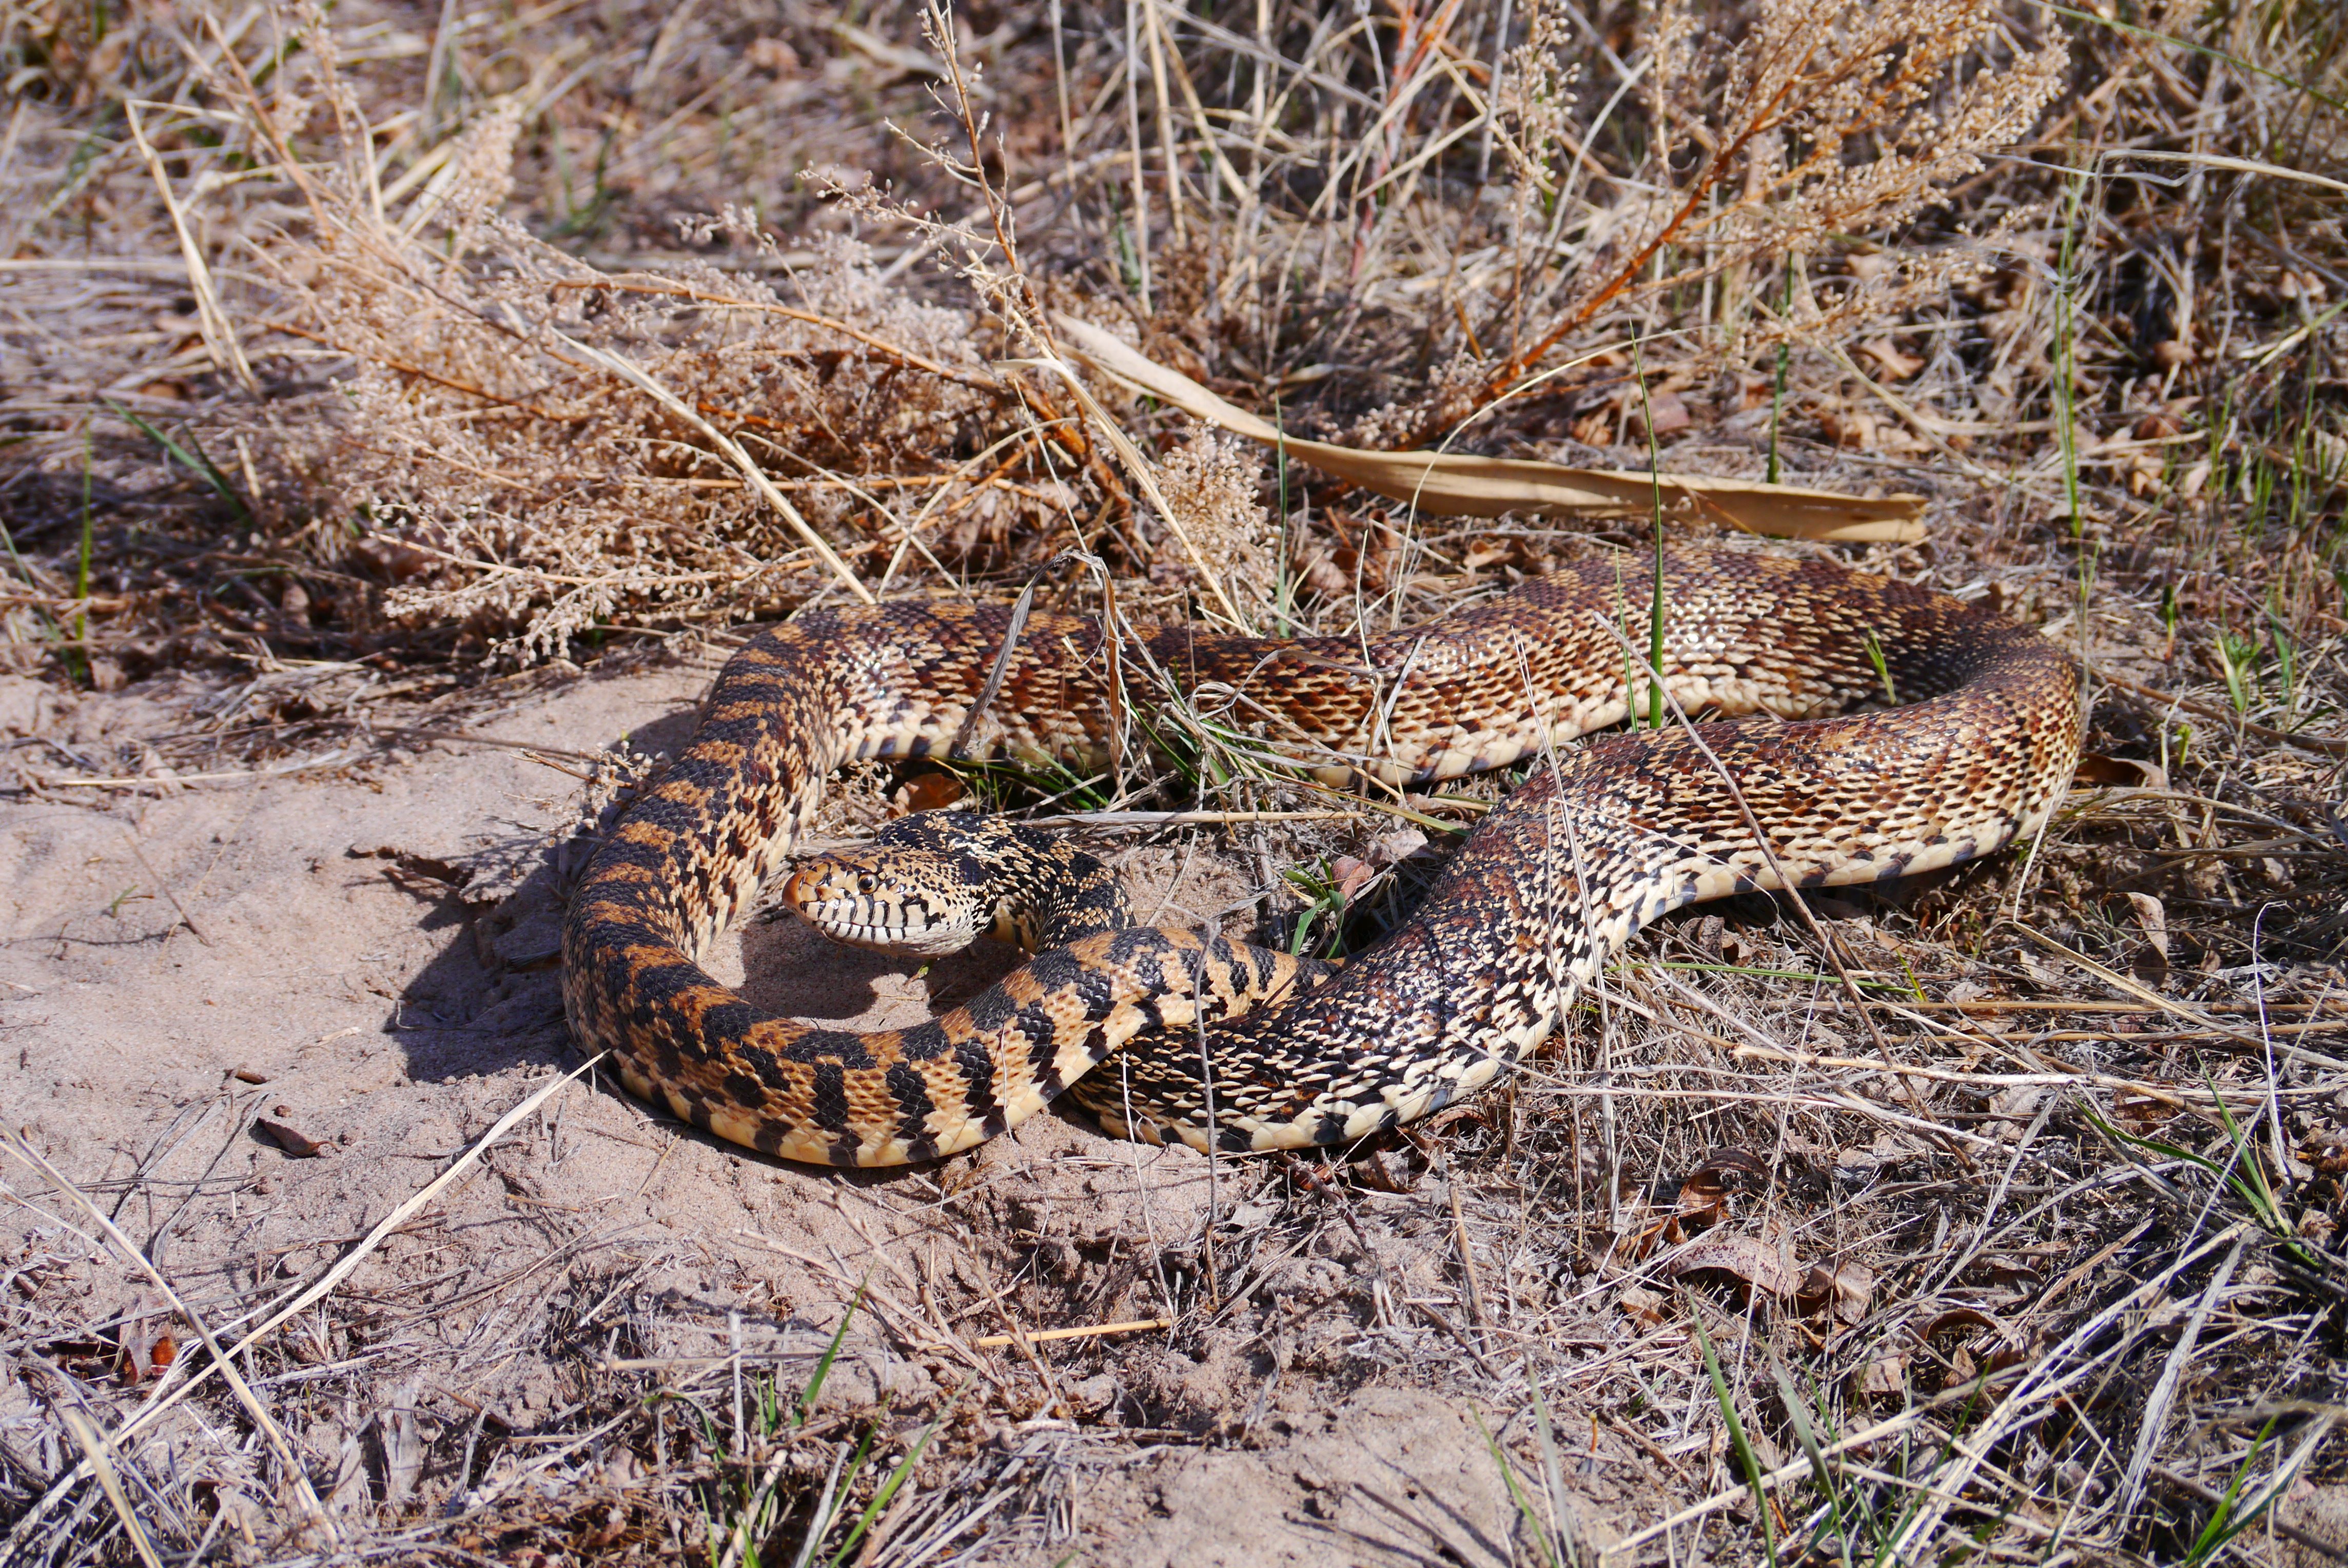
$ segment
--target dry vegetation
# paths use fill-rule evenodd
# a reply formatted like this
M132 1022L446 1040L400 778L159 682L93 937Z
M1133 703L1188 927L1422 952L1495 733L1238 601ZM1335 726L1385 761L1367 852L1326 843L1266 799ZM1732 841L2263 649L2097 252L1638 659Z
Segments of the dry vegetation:
M2090 767L2043 842L1913 887L1810 901L1834 952L1765 898L1688 912L1640 940L1601 1001L1509 1088L1348 1162L1226 1168L1219 1203L1150 1258L1110 1262L973 1198L952 1208L1027 1330L1168 1316L1175 1342L1325 1395L1390 1380L1472 1399L1523 1502L1518 1560L1910 1562L2314 1563L2348 1557L2302 1505L2342 1479L2348 1191L2347 233L2348 13L2317 0L2056 7L2018 0L1380 0L1366 5L910 6L347 4L335 10L0 0L0 658L46 681L174 692L188 722L109 753L34 733L7 742L17 790L78 800L72 779L363 758L372 733L445 723L580 664L729 641L728 627L845 592L1002 594L1318 631L1427 615L1581 552L1643 542L1646 519L1429 518L1064 367L1057 314L1090 322L1294 435L1925 496L1921 540L1824 550L2002 603L2075 647L2096 675ZM528 1431L458 1408L385 1414L355 1461L302 1449L292 1407L373 1387L287 1332L252 1349L245 1389L198 1388L213 1447L141 1448L139 1359L177 1334L179 1387L207 1357L185 1315L91 1321L64 1282L90 1257L66 1159L5 1179L53 1216L3 1268L0 1517L12 1563L550 1558L931 1562L1069 1551L1068 1480L1116 1444L1251 1445L1265 1409L1190 1405L1137 1369L1161 1335L1025 1348L868 1421L797 1408L825 1336L744 1367L739 1325L647 1324L607 1257L527 1322L561 1394ZM1227 861L1256 884L1233 929L1358 944L1401 914L1450 837L1344 800L1349 820L1095 827ZM1331 808L1237 754L1041 810ZM1601 1439L1653 1474L1640 1511L1574 1504ZM938 1355L924 1282L886 1276L864 1307ZM1070 783L985 777L969 786L1025 809ZM325 1280L305 1333L358 1332ZM1380 1202L1416 1181L1444 1204Z

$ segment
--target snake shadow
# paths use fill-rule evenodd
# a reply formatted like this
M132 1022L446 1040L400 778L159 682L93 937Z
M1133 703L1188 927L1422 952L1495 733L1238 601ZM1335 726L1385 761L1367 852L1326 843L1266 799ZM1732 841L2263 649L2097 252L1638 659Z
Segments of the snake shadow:
M561 923L572 888L593 848L586 838L570 838L537 844L504 880L512 890L491 903L466 885L478 875L468 864L438 868L431 877L404 877L399 885L429 905L419 912L418 928L446 934L433 957L400 988L385 1028L402 1050L412 1082L444 1082L495 1074L518 1066L570 1070L582 1061L562 1013L560 951ZM626 738L633 748L647 753L675 752L689 740L700 715L689 708L630 729ZM485 819L474 827L476 836L492 831L499 824Z

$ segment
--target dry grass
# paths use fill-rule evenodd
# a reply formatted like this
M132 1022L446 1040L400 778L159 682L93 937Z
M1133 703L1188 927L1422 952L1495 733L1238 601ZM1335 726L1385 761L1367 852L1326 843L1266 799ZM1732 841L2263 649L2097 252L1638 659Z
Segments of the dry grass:
M346 758L357 718L428 727L586 660L707 637L831 593L1042 592L1066 601L1327 632L1430 614L1582 551L1643 542L1645 525L1424 518L1095 384L1135 462L1045 359L1065 310L1303 437L1752 477L1929 497L1927 541L1853 552L1866 565L1993 598L2075 645L2098 676L2093 771L2040 844L1911 887L1812 901L1816 929L1757 897L1691 912L1643 937L1576 1027L1512 1084L1350 1164L1227 1169L1215 1216L1137 1267L1025 1235L976 1193L944 1202L973 1253L1016 1279L1005 1331L1171 1316L1182 1339L1323 1391L1402 1379L1476 1399L1527 1500L1520 1560L1589 1563L1555 1448L1637 1458L1680 1513L1614 1520L1620 1561L2317 1562L2274 1525L2280 1498L2340 1478L2348 1160L2348 535L2343 14L2322 4L2126 6L2110 16L1986 0L1161 7L870 12L838 30L802 6L265 9L6 3L0 50L15 98L0 139L3 648L17 672L94 686L180 680L184 728L114 756L13 739L19 783ZM348 1548L391 1555L795 1553L810 1532L835 1552L898 1465L929 1467L850 1554L907 1563L1065 1546L1066 1487L1112 1443L1247 1444L1262 1416L1159 1391L1115 1335L981 1364L911 1278L873 1281L865 1306L960 1370L957 1394L913 1416L793 1418L825 1341L781 1335L746 1360L738 1326L627 1306L650 1269L578 1235L513 1302L565 1392L536 1432L382 1408L366 1463L318 1460ZM202 1469L140 1449L118 1367L140 1325L81 1321L62 1285L89 1261L64 1238L15 1260L0 1342L41 1417L0 1435L0 1511L14 1560L51 1564L136 1558L271 1560L329 1550L259 1477L265 1415L207 1388L223 1447ZM1391 807L1296 789L1196 721L1183 767L1042 810L1354 812L1252 823L1093 821L1253 875L1240 926L1359 944L1405 912L1426 864ZM345 1315L329 1296L308 1332L254 1352L252 1394L334 1378ZM1016 806L1076 782L980 781ZM1381 1189L1442 1190L1447 1222Z

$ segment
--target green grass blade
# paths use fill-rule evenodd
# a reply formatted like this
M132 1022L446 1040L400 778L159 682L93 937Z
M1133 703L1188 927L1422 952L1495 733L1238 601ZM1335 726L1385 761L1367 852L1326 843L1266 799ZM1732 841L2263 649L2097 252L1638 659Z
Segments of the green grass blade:
M250 521L250 511L227 477L199 446L191 452L139 415L110 399L100 399L117 417L133 425L179 463L205 481L221 498L235 509L239 523Z
M841 1320L812 1373L809 1382L798 1402L796 1426L805 1428L865 1291L860 1283L848 1305Z
M1713 1346L1698 1314L1692 1312L1691 1319L1717 1402L1729 1434L1732 1448L1745 1471L1761 1526L1765 1557L1772 1568L1777 1568L1778 1559L1772 1517L1758 1460L1751 1447Z
M901 1484L910 1477L930 1442L946 1419L942 1416L923 1430L902 1461L876 1491L831 1561L832 1568L841 1568L852 1550L886 1507Z
M1769 1356L1770 1367L1784 1408L1797 1441L1810 1463L1816 1482L1827 1503L1838 1553L1847 1563L1849 1559L1849 1539L1844 1520L1842 1489L1838 1486L1807 1416L1804 1398L1773 1347ZM1815 1534L1811 1549L1815 1551Z
M2229 1531L2228 1526L2243 1487L2274 1429L2276 1418L2270 1418L2233 1477L2184 1563L2190 1568L2207 1562L2221 1546L2250 1522L2246 1520Z
M1516 1508L1533 1538L1535 1549L1544 1568L1568 1568L1556 1549L1556 1545L1522 1487L1506 1453L1487 1427L1480 1413L1471 1408L1471 1415L1500 1473Z

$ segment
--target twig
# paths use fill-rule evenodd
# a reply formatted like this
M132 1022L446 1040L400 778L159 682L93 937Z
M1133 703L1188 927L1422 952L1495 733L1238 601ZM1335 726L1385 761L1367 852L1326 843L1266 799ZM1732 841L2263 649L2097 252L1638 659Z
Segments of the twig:
M1489 1318L1478 1277L1459 1197L1455 1168L1447 1153L1442 1161L1447 1198L1454 1229L1454 1234L1467 1290L1471 1318L1478 1328L1489 1327Z
M1014 1345L1022 1339L1033 1344L1128 1333L1162 1330L1173 1327L1174 1318L1161 1316L1148 1319L1023 1332L1015 1337L1012 1335L994 1335L981 1336L970 1342L978 1348L997 1348Z
M2277 1055L2336 1070L2348 1070L2348 1062L2276 1043L2244 1030L2231 1028L2205 1013L2166 997L2134 980L2096 962L2019 922L2009 922L2013 928L2041 947L2062 957L2107 985L2139 998L2150 1006L2219 1036L2251 1046L2262 1053L2271 1049Z
M384 1240L460 1177L496 1143L554 1094L600 1064L607 1053L600 1052L576 1069L549 1081L508 1111L442 1173L395 1208L365 1235L361 1242L311 1284L300 1290L222 1356L218 1356L184 1383L149 1402L114 1435L117 1442L152 1421L202 1384L214 1369L227 1367L229 1361L329 1294L382 1244Z
M161 160L144 135L136 103L125 101L124 109L132 138L157 186L181 249L192 294L198 304L199 325L207 348L218 367L231 374L248 394L258 394L258 384L220 301L204 257L170 185Z
M185 775L163 775L149 777L119 776L91 779L72 779L27 774L42 788L88 788L114 789L168 787L176 785L271 779L347 765L369 754L367 748L348 748L322 757L273 768Z

